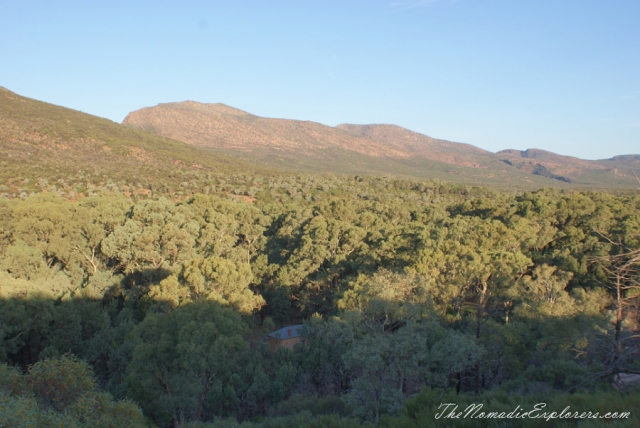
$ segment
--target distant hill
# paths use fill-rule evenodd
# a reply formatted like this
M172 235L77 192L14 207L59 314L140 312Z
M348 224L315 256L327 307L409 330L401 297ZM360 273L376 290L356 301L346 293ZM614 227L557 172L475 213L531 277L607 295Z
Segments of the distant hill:
M169 103L139 110L128 115L123 125L81 112L24 97L0 87L0 196L21 197L37 191L65 192L70 197L116 188L126 193L146 195L159 192L176 198L208 189L233 187L232 182L222 183L229 175L277 174L281 171L386 175L484 185L502 188L531 189L543 187L638 189L634 171L640 172L640 155L626 155L598 161L588 161L532 149L522 152L509 149L495 154L471 145L436 139L393 125L362 125L344 124L332 127L313 122L264 118L221 104L204 104L193 102Z
M124 119L123 124L128 126L142 129L202 147L225 149L249 152L253 152L266 149L314 157L321 156L322 150L329 148L342 148L380 158L400 158L409 157L408 153L398 150L376 141L352 135L348 132L314 122L280 119L262 118L222 104L203 104L190 101L185 102L161 104L155 107L141 109L131 113Z
M204 104L191 101L162 104L132 112L123 120L123 125L141 129L221 153L231 154L264 166L294 171L392 175L509 187L537 188L565 184L548 178L524 173L501 162L491 153L470 145L438 140L392 125L341 125L334 127L307 121L264 118L221 104Z
M318 158L331 157L326 149L344 149L377 158L392 159L402 159L421 157L453 165L475 168L485 168L496 161L494 154L471 145L439 140L393 125L358 125L344 124L333 127L314 122L283 119L264 118L221 104L204 104L190 101L175 103L160 104L155 107L145 108L132 112L124 119L123 124L155 133L202 147L233 150L254 153L265 150Z
M400 151L414 157L422 157L443 162L448 164L476 168L482 168L495 161L494 154L469 144L458 143L437 139L394 125L383 124L365 125L342 124L335 127L366 138L372 141L383 142L385 146Z
M617 156L611 159L593 161L581 159L575 157L565 156L538 149L530 149L523 151L509 149L495 153L502 161L518 169L529 173L548 177L571 183L594 186L603 185L617 187L636 186L640 185L634 175L635 170L640 172L640 155L627 155Z
M361 174L390 174L426 178L437 178L449 181L484 184L494 186L529 188L546 186L550 187L633 188L638 186L632 170L635 164L628 160L588 161L534 149L525 151L507 150L495 154L471 145L436 139L395 125L383 124L365 125L343 124L333 127L309 121L264 118L221 104L206 104L190 101L185 101L144 108L131 113L123 120L124 125L152 132L197 146L240 157L265 166L289 170Z
M58 191L64 187L71 192L90 192L94 189L117 186L134 187L148 192L152 187L165 186L177 187L195 174L211 173L222 173L248 169L246 162L200 149L188 144L129 127L101 118L77 111L24 97L16 94L4 88L0 88L0 195L19 195L41 190Z

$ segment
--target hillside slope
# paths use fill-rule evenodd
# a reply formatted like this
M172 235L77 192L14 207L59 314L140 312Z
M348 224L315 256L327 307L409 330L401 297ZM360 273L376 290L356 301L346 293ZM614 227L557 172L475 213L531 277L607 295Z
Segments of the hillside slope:
M631 187L639 185L634 174L640 173L640 155L624 155L604 160L585 160L574 157L561 155L538 149L530 149L523 151L509 149L495 153L502 161L522 171L580 185L612 187Z
M395 125L383 124L362 125L342 124L335 127L374 141L383 142L388 147L403 151L413 157L420 157L459 166L474 168L502 168L503 166L498 164L495 155L490 152L469 144L459 143L433 138Z
M395 125L385 124L358 125L343 124L333 127L310 121L264 118L221 104L205 104L192 101L158 104L132 112L123 121L124 125L152 132L197 146L232 155L269 167L298 171L362 174L389 174L422 178L436 178L449 181L482 184L501 187L533 188L538 187L609 188L636 189L638 184L633 172L640 173L640 155L618 156L608 160L592 161L557 154L538 149L508 150L492 153L472 145L437 139Z
M0 194L14 196L42 190L57 191L64 187L71 192L81 192L100 187L125 185L148 190L154 186L178 186L191 176L206 173L221 173L250 168L245 162L227 156L215 154L184 143L118 124L109 120L66 108L20 96L4 88L0 88L0 151L2 155L0 174Z
M389 175L522 189L546 187L575 188L616 188L636 190L639 185L633 171L640 173L640 155L618 156L608 160L588 161L533 149L522 152L509 150L494 154L471 145L439 140L393 125L342 125L332 127L313 122L264 118L221 104L205 104L190 102L164 104L130 113L122 125L88 114L24 97L0 87L0 150L2 154L0 173L0 196L21 197L37 191L51 191L81 196L107 189L118 189L126 193L147 195L158 192L178 198L218 185L230 174L275 174L274 167L283 171Z
M203 104L191 101L161 104L132 112L123 120L124 125L156 133L200 147L205 147L220 153L231 154L264 166L296 171L359 174L386 174L506 187L536 188L546 186L564 187L566 183L520 171L500 161L491 153L470 145L439 140L392 125L342 125L332 127L309 121L264 118L221 104Z
M321 150L329 148L342 148L380 158L407 158L409 154L401 150L396 150L378 142L352 135L344 131L314 122L282 119L262 118L222 104L203 104L190 101L185 102L161 104L155 107L141 109L131 113L124 119L123 124L129 126L150 131L194 145L204 147L252 152L266 149L298 154L302 156L321 156Z

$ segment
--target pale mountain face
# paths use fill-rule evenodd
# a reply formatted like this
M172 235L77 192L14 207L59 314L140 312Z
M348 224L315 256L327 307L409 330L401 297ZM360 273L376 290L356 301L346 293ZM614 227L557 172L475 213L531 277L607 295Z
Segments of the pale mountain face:
M162 104L132 112L123 120L124 125L149 131L197 146L238 155L260 163L287 169L333 172L398 174L465 182L506 183L539 186L564 186L570 183L581 186L610 187L624 187L636 185L633 170L635 161L624 158L601 161L592 161L556 154L538 149L501 151L495 154L471 145L437 139L391 124L372 124L366 125L344 124L333 127L314 122L260 117L222 104L204 104L191 101Z

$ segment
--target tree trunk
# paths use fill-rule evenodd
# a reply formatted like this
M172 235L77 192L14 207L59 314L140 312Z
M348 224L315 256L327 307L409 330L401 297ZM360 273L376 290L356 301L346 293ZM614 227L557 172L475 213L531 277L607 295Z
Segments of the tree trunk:
M161 385L165 390L172 404L172 416L173 428L179 428L180 424L174 408L173 406L173 402L171 393L169 387L164 378L164 373L162 370L160 374L157 378L157 379Z
M481 335L481 330L482 320L484 313L488 288L488 280L482 283L480 298L477 309L476 314L476 339L479 339ZM476 371L475 376L475 394L479 396L480 390L481 377L480 368L480 362L477 362L475 367Z

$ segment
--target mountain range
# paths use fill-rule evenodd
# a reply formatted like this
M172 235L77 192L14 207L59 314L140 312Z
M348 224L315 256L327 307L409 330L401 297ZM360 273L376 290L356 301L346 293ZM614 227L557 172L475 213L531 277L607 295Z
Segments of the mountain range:
M371 173L394 174L487 184L528 185L541 186L631 187L639 185L634 170L640 171L640 155L630 155L595 161L560 155L537 149L523 151L510 149L493 153L471 145L433 138L395 125L383 124L358 125L344 124L333 127L310 121L264 118L221 104L206 104L190 101L161 104L132 112L123 120L123 125L141 129L197 146L231 154L274 167L290 169L358 173Z
M190 101L162 104L131 112L121 124L81 112L20 96L0 87L0 149L2 153L1 186L28 189L26 177L63 176L62 172L80 168L97 177L116 177L131 184L144 177L151 183L155 177L168 177L181 184L192 171L220 174L239 171L270 172L284 171L347 174L369 174L432 179L505 188L528 189L544 187L637 189L640 184L636 176L640 171L640 155L627 155L595 161L560 155L537 149L490 152L472 145L437 139L395 125L385 124L354 125L343 124L333 127L314 122L260 117L222 104L206 104Z

